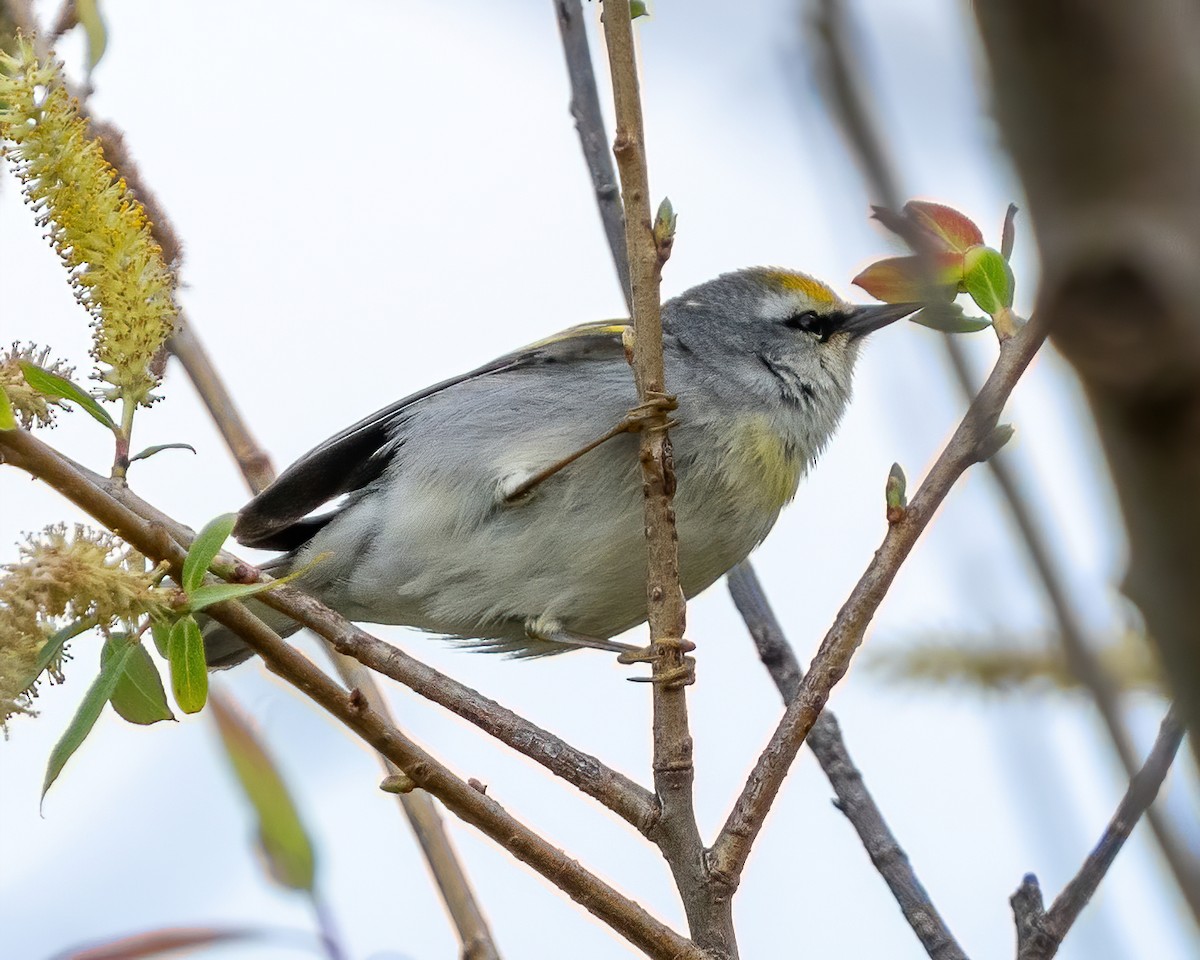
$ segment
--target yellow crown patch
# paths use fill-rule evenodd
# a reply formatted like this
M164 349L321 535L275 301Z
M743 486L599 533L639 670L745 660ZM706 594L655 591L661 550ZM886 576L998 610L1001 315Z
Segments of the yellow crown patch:
M763 272L763 276L766 281L784 290L796 291L815 301L827 304L834 304L838 298L832 289L822 282L804 274L780 269L768 269Z

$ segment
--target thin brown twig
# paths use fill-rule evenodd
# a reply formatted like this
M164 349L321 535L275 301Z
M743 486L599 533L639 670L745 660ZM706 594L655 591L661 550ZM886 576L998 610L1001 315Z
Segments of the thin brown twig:
M595 76L590 55L582 5L580 0L553 0L563 48L571 91L570 109L590 176L598 209L627 308L632 311L632 304L624 217L619 189L603 121Z
M1140 774L1134 747L1122 714L1119 688L1086 633L1069 598L1069 591L1059 568L1054 562L1046 537L1036 522L1032 505L1022 491L1003 451L989 460L989 466L1009 515L1020 534L1020 539L1041 583L1059 626L1058 637L1070 670L1089 693L1106 728L1111 742L1128 780L1133 781ZM1174 827L1160 808L1150 805L1146 817L1160 852L1185 897L1200 896L1200 871ZM956 378L964 394L969 396L972 389L970 373L960 345L946 336L945 348Z
M589 755L451 677L437 671L403 651L368 634L314 598L291 587L282 585L257 597L255 601L271 607L328 641L338 653L354 658L369 669L401 682L413 691L482 729L489 735L535 761L609 808L646 835L658 818L657 800L648 790ZM51 450L73 472L141 518L156 525L182 545L191 542L192 530L145 502L125 486L101 476ZM260 578L253 566L224 551L217 556L213 566L236 575L238 582L254 582Z
M688 721L686 686L693 678L694 663L686 656L691 646L685 639L686 605L679 579L677 536L673 503L675 477L665 406L654 410L650 404L666 398L660 302L660 272L669 252L669 240L656 237L651 221L643 124L629 0L605 0L603 21L614 97L616 128L613 150L620 176L631 284L634 337L632 361L639 399L649 412L640 439L639 457L644 491L646 536L648 542L647 595L653 670L653 774L661 814L649 833L668 862L684 907L693 941L715 957L736 958L737 950L731 907L732 888L715 881L708 868L694 809L693 745Z
M371 670L396 680L421 696L463 718L496 739L538 763L612 810L645 835L659 820L659 809L654 795L640 785L602 763L599 759L578 749L490 699L355 626L313 598L298 591L282 587L261 596L261 601L295 619L329 641L337 652L353 658Z
M465 959L474 960L499 960L499 954L485 918L434 805L423 795L400 795L398 800L422 849L437 888L456 929ZM179 360L226 444L251 492L258 493L275 479L270 457L261 449L186 315L180 310L175 328L158 363L163 364L168 353ZM183 266L183 246L156 194L147 186L120 130L113 122L92 118L86 102L86 91L76 91L80 113L88 120L90 133L99 140L107 158L145 209L155 239L159 244L166 262L177 271ZM328 648L336 668L346 685L358 687L376 710L394 724L386 701L373 675ZM380 761L389 775L399 771L383 756Z
M667 960L710 960L704 952L630 901L504 810L497 802L455 775L375 711L364 698L339 686L240 604L221 603L205 611L238 634L272 670L334 716L467 823L472 824L651 957ZM171 527L142 517L113 493L128 489L96 478L24 430L0 431L0 458L42 480L150 558L167 561L178 576L188 545L175 539Z
M832 710L823 709L806 740L836 793L836 805L856 831L875 868L887 884L911 928L932 960L968 960L965 954L937 910L864 783L863 777L851 758ZM762 661L779 690L785 706L797 696L803 677L802 669L749 561L744 561L726 574L729 591L753 638Z
M834 686L843 676L869 624L903 562L958 478L979 458L980 446L990 437L1002 409L1015 384L1045 338L1044 326L1036 317L1002 345L995 368L902 516L891 524L881 546L841 610L813 660L796 697L792 700L732 809L711 851L712 868L738 878L786 774Z
M500 954L489 925L452 842L433 797L425 791L413 790L396 797L423 855L428 869L460 942L460 960L500 960ZM369 707L393 728L398 726L374 674L351 657L341 654L322 637L323 643L343 684L349 689L360 691ZM399 776L403 772L391 759L379 753L380 760L388 776Z
M989 458L990 470L1059 625L1058 637L1070 668L1091 695L1127 777L1132 779L1138 771L1137 758L1122 713L1118 688L1091 643L1069 599L1069 592L1028 500L1022 492L1004 455ZM843 0L820 0L814 26L824 58L823 71L826 99L861 166L867 184L880 203L895 214L889 222L904 224L898 213L901 201L893 164L850 65L855 61L854 19ZM1146 815L1161 852L1196 916L1200 916L1200 870L1161 811L1153 806ZM974 386L960 342L948 335L942 340L955 377L967 401L974 395Z
M195 332L193 324L181 312L180 322L168 343L168 350L180 363L195 388L252 493L260 492L274 480L274 472L270 458L256 441L225 384Z
M1184 727L1176 709L1172 708L1163 719L1157 738L1143 765L1135 774L1097 845L1086 859L1078 872L1065 886L1048 911L1044 910L1040 888L1036 876L1028 873L1011 899L1018 938L1018 960L1049 960L1056 955L1063 940L1095 892L1140 818L1150 810L1176 755L1184 735Z
M398 801L419 841L436 886L456 929L464 956L476 960L499 960L499 954L483 913L433 804L425 796L401 795ZM182 308L159 365L169 353L179 359L253 494L263 490L275 477L269 456L260 448ZM87 108L85 91L76 91L81 115L88 119L90 133L100 141L106 156L147 212L151 229L167 263L179 271L183 260L183 246L156 194L147 186L120 130L112 122L94 119ZM375 708L393 723L387 703L373 676L328 650L343 681L359 688ZM389 775L399 772L385 757L379 759Z

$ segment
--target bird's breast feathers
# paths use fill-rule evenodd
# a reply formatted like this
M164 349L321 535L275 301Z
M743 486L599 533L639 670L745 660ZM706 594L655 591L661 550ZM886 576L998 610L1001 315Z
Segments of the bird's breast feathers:
M728 438L728 452L724 466L727 482L764 509L778 511L795 496L807 460L794 440L776 428L768 416L761 414L749 414L740 419Z

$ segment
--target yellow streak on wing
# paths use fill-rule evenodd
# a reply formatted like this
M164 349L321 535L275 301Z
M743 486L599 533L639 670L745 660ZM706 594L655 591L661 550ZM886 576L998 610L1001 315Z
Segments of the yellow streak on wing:
M790 448L764 415L754 415L742 421L736 428L730 451L729 478L749 495L755 497L765 508L779 510L795 496L800 480L802 465L800 455Z
M598 321L574 326L565 330L529 344L525 349L533 349L550 345L561 342L592 337L621 336L630 326L629 322L609 321Z
M820 303L831 304L835 303L838 298L832 289L822 282L804 274L785 270L766 270L765 279L783 289L799 292L811 299Z

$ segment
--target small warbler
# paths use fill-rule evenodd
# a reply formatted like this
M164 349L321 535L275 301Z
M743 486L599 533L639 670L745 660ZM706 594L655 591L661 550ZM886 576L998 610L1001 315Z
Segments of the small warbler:
M324 555L296 584L352 620L405 625L518 656L540 656L585 647L627 649L610 639L647 619L643 491L637 453L638 399L624 349L632 327L620 321L579 325L407 397L356 423L307 453L240 511L234 537L247 546L285 551L263 568L278 576ZM916 310L918 304L851 306L820 281L783 269L751 268L723 275L663 303L665 383L677 400L670 431L677 481L675 499L681 584L688 598L707 588L760 544L830 438L850 399L853 366L864 336ZM235 634L211 622L204 634L209 665L229 666L251 655ZM298 627L272 610L256 608L285 635Z

